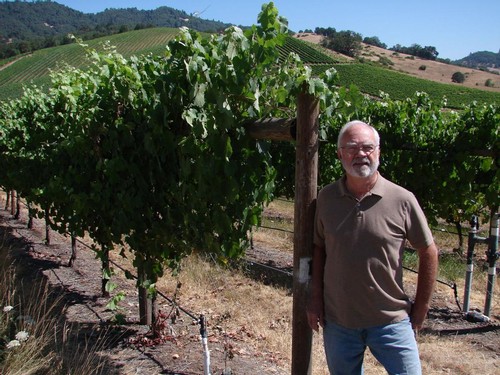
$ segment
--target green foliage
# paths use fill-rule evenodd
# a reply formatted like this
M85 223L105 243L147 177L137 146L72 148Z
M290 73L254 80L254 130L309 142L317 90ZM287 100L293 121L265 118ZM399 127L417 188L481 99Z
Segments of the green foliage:
M73 42L67 34L74 34L83 40L89 40L124 32L130 30L158 27L178 28L184 26L188 26L193 29L202 32L218 32L230 25L221 22L203 19L169 7L163 6L153 10L138 10L134 8L122 9L110 9L94 14L86 14L52 1L20 2L2 1L0 5L0 34L2 38L0 42L0 59L51 47L68 44Z
M465 80L465 74L459 71L458 71L454 73L453 74L451 78L452 82L457 83L463 83Z
M344 31L337 32L333 35L325 38L322 42L323 46L337 52L344 54L348 56L355 57L359 54L362 48L361 43L362 39L361 34L348 30Z
M347 87L354 83L363 92L369 95L379 97L381 91L388 93L392 99L402 100L412 97L417 92L425 92L430 96L433 101L441 102L444 97L446 98L446 107L458 109L463 108L475 101L480 103L491 104L498 103L500 99L500 93L475 89L428 81L379 67L362 64L338 64L334 66L339 74L339 85ZM325 69L326 66L313 66L313 73L319 73Z
M50 86L50 73L63 70L68 66L82 69L90 66L91 61L87 57L84 49L79 44L71 44L63 46L49 48L37 51L31 55L22 57L13 64L0 71L0 100L22 96L22 85L36 84L38 86ZM180 34L178 29L162 28L132 31L104 38L100 38L87 42L88 47L101 52L105 51L106 45L113 45L119 53L126 57L145 55L150 53L161 55L165 50L167 44Z
M287 58L291 53L296 53L304 64L334 64L338 62L336 60L315 48L314 48L309 44L296 38L290 36L285 39L285 43L281 46L277 46L280 52L280 56L283 60Z
M366 37L363 39L363 43L374 46L386 49L387 47L387 45L386 44L381 42L379 38L376 36L372 36L374 37Z
M409 47L405 47L397 44L390 49L396 52L403 53L418 57L429 60L435 60L439 54L434 46L427 46L423 47L417 44L414 44Z
M498 190L500 183L500 173L498 164L500 120L500 109L497 104L485 105L473 103L460 112L443 112L444 102L432 101L426 93L417 93L414 97L396 101L384 94L378 101L364 96L352 85L349 90L343 89L338 90L338 104L332 116L322 117L321 137L325 141L320 143L319 156L319 186L323 186L339 178L344 173L336 156L336 141L340 127L350 120L360 119L376 126L381 136L381 148L382 152L380 170L383 175L412 191L420 201L431 223L435 223L440 217L453 223L468 221L473 213L487 216L500 205ZM294 154L293 147L276 145L277 151L273 151L273 157L278 160L277 188L279 193L289 197L293 196L294 176L293 160Z
M433 100L440 101L443 96L447 96L447 105L453 108L462 108L473 101L488 103L494 103L500 101L500 94L496 92L458 87L420 79L378 67L364 64L338 64L323 52L318 49L323 47L314 48L315 52L311 51L311 44L300 40L294 41L291 37L286 39L284 46L278 46L282 60L292 52L298 54L304 63L310 66L314 75L322 74L326 70L334 66L338 70L340 79L339 84L347 87L354 82L364 92L373 96L378 96L380 91L388 93L392 98L402 100L413 95L417 91L427 92ZM0 71L0 100L22 96L22 85L31 83L41 87L50 87L49 69L56 72L61 69L68 63L75 67L84 68L90 64L82 48L76 45L67 45L35 52L32 56L23 58L12 65ZM177 29L155 28L151 29L134 31L95 40L88 42L89 47L99 51L103 51L103 45L107 39L110 45L116 46L117 51L126 57L151 53L162 55L166 44L180 33Z
M268 152L247 136L243 124L248 120L283 114L282 107L293 113L297 96L303 89L321 98L322 103L332 103L334 96L327 88L332 82L313 78L294 53L279 65L279 47L287 37L286 26L272 4L264 6L259 18L260 24L245 31L233 26L222 34L204 38L193 30L183 29L178 39L170 42L163 54L126 58L107 46L101 54L89 48L92 64L85 70L71 68L52 74L52 88L46 93L38 89L27 89L22 97L2 105L0 144L2 151L1 185L18 191L28 200L47 210L55 229L80 236L86 233L96 242L105 261L107 252L115 245L128 245L134 253L134 265L146 275L139 283L153 287L167 265L174 269L183 257L193 251L214 253L221 261L240 256L246 247L248 230L259 222L263 205L272 198L275 172ZM331 105L322 104L325 111L331 111Z
M395 64L392 61L392 60L385 56L380 56L378 61L381 65L386 66L391 66Z
M119 309L119 305L126 297L125 293L122 292L118 292L110 301L106 306L106 308L112 311L116 311ZM117 314L116 313L115 317L117 320L121 320L121 315Z
M494 87L494 81L491 79L487 79L485 82L485 86L488 87Z
M357 86L338 82L339 76L330 64L314 65L318 70L305 66L295 53L279 54L287 38L287 28L271 2L264 6L259 16L260 25L244 31L236 27L229 28L222 34L205 38L192 30L184 29L162 54L125 57L107 45L102 53L89 48L91 63L86 70L71 68L53 74L49 92L35 88L26 89L22 97L0 104L0 186L15 190L49 214L56 229L81 236L86 232L98 245L103 258L114 245L128 246L134 254L134 264L141 276L140 285L153 292L155 283L166 267L175 269L183 257L192 252L209 252L223 262L241 255L248 244L247 232L259 223L263 207L276 194L293 196L295 155L293 144L257 142L247 135L243 123L267 117L295 117L297 96L303 92L317 97L320 105L320 187L339 177L343 171L336 157L336 139L341 126L353 118L367 121L379 129L382 137L381 173L416 193L431 221L440 217L453 221L467 220L470 213L499 206L498 190L500 173L498 166L500 111L498 105L473 102L460 112L445 112L446 102L402 85L401 74L383 75L384 68L368 76L371 81L394 79L405 99L394 99L377 91L379 101L364 95ZM338 66L352 69L365 69L356 64ZM346 69L339 74L342 79L350 79Z
M500 51L496 53L488 51L477 51L479 52L472 53L465 57L459 60L453 61L453 63L460 66L464 66L473 68L488 67L500 67Z

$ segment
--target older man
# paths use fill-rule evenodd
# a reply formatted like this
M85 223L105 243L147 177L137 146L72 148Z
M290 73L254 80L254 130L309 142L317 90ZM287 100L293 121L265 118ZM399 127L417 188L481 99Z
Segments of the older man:
M318 196L315 223L311 292L308 308L308 321L312 329L318 331L320 324L323 328L324 344L329 369L332 374L362 374L364 353L367 346L389 374L421 374L421 366L413 329L420 329L426 317L437 273L438 252L423 212L412 193L382 177L378 171L380 151L380 138L378 132L371 126L360 121L348 122L341 130L338 139L338 156L346 173L344 177L322 189ZM417 249L419 257L419 270L417 291L413 302L404 292L402 278L402 259L406 241Z

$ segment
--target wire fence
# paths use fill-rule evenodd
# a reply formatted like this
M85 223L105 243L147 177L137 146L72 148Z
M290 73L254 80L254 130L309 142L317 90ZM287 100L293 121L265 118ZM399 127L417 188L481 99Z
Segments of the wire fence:
M459 311L463 311L458 293L458 286L454 279L462 279L465 274L465 254L467 251L467 245L469 237L468 227L463 227L459 233L455 225L443 222L439 225L430 227L442 258L446 258L450 255L455 258L455 266L451 273L445 266L445 274L449 273L452 276L451 281L441 278L437 278L437 283L448 287L453 291L454 300ZM277 215L273 212L265 218L264 224L260 226L258 230L270 232L283 233L287 235L282 241L285 242L293 242L293 230L287 228L293 228L293 218L287 218ZM487 257L487 250L488 246L479 244L474 255L475 261L480 262L484 265ZM418 274L418 270L404 264L403 269L412 273ZM406 253L415 253L415 249L408 247ZM484 228L480 231L484 234L488 234L488 229ZM281 200L281 202L290 203L289 201ZM456 265L464 267L456 269ZM293 247L291 243L288 246Z
M174 298L169 297L164 293L160 291L157 291L157 295L161 297L169 303L174 307L181 311L188 316L199 323L201 314L197 315L193 312L177 304ZM74 238L76 242L88 250L95 252L94 248L82 239L74 237L69 233L60 233L62 236ZM27 210L29 211L30 209L29 205L21 199L17 200L17 198L15 205L17 205L16 212L11 210L11 212L14 216L15 219L19 219L20 214L19 210L21 205ZM110 259L109 262L114 266L119 269L126 274L130 275L134 280L138 280L138 276L129 270L122 266L116 262ZM6 201L5 210L7 210L9 204L14 204L9 200L13 197L9 197ZM32 219L29 215L28 221Z
M448 253L453 252L462 254L464 251L464 243L466 244L469 235L468 232L459 233L458 231L450 229L450 225L442 225L440 226L431 227L438 247ZM293 225L293 219L287 219L286 217L270 215L266 217L264 223L256 230L261 231L262 230L281 234L282 241L288 244L288 249L293 248L293 239L294 231L288 228ZM291 286L293 283L293 273L287 270L282 267L278 267L258 260L244 259L243 262L250 268L255 267L260 269L264 269L272 273L279 274L278 279L286 281L280 283L285 286ZM158 290L157 295L188 316L195 321L200 322L200 318L193 312L177 304L175 298L170 297ZM453 281L438 279L437 283L447 286L452 289L455 302L461 312L462 309L459 299L457 284ZM123 272L130 275L137 281L138 276L112 260L109 260L111 264L119 269ZM82 239L77 239L78 243L87 248L94 251L91 245L87 244ZM404 269L410 272L418 274L418 271L410 267L403 266ZM251 242L252 248L254 244L252 235ZM408 248L408 251L414 252L414 249ZM26 203L22 202L23 206L28 207ZM276 226L270 224L277 224Z

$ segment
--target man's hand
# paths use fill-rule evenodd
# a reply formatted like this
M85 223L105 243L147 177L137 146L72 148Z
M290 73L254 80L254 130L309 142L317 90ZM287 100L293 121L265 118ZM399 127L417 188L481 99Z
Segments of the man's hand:
M310 298L306 310L308 323L311 329L317 332L319 331L319 326L324 327L324 316L323 283L326 255L324 247L317 246L314 246L312 261L312 276L310 292Z
M423 305L423 306L415 304L413 304L412 307L410 314L410 319L412 326L413 330L419 330L421 329L426 318L429 307L428 305Z
M317 332L319 332L319 326L324 327L324 321L323 314L311 312L307 312L308 323L311 329Z
M323 302L321 297L317 297L315 300L311 300L311 302L307 310L307 317L308 323L311 329L319 333L319 326L324 327L324 312Z
M433 293L438 270L438 251L436 245L433 243L424 248L418 249L419 261L417 289L414 303L410 314L410 318L413 329L417 330L421 329L427 314L430 304L432 293Z

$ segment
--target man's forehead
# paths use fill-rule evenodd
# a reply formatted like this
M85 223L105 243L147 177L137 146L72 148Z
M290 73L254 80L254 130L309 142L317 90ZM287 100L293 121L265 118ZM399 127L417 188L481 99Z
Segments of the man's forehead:
M350 128L345 132L343 136L343 140L346 142L351 142L358 139L368 140L372 140L376 137L372 129L367 126L357 125Z

